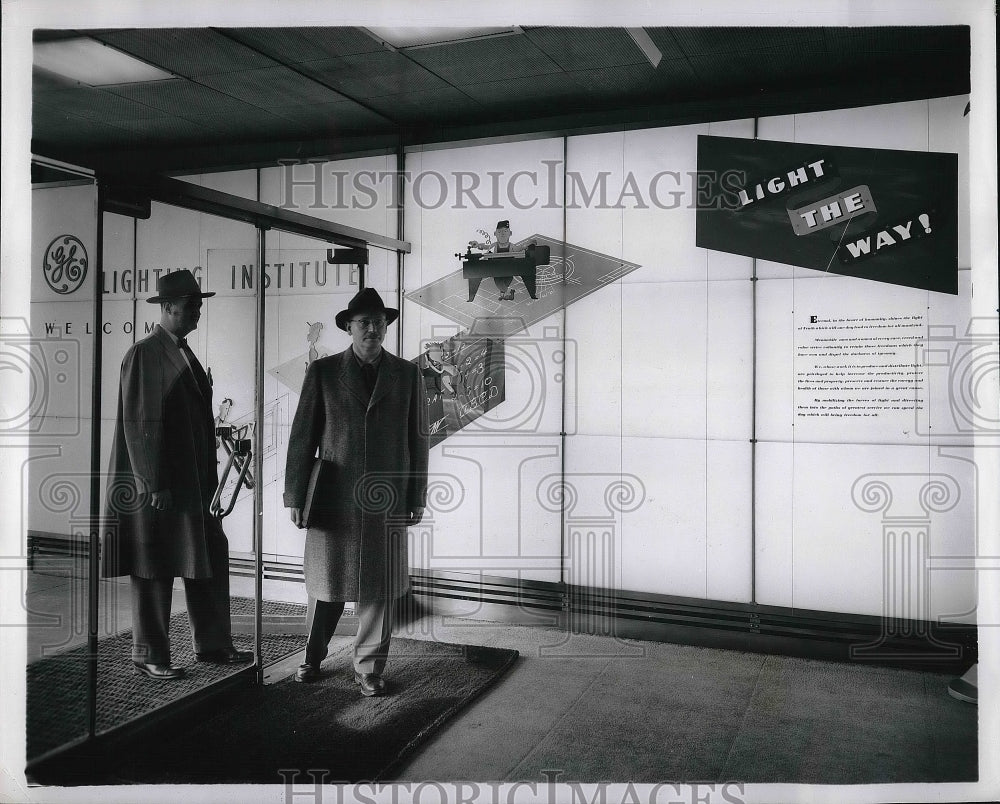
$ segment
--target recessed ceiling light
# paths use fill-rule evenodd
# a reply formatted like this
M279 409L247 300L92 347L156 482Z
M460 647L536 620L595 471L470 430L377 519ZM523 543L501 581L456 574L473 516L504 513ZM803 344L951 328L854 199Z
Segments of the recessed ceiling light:
M33 63L35 67L91 86L98 86L164 80L174 78L173 74L92 39L83 37L36 43L33 46Z
M518 32L514 27L471 27L465 28L443 27L369 27L365 29L375 39L396 48L407 48L449 43L499 35L508 35Z

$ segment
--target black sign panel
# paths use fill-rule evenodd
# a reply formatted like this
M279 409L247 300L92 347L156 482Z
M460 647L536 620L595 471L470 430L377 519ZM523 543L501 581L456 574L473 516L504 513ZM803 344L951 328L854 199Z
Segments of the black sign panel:
M870 149L720 137L699 136L698 143L699 192L696 217L697 246L830 273L953 294L958 294L957 233L958 181L957 154Z

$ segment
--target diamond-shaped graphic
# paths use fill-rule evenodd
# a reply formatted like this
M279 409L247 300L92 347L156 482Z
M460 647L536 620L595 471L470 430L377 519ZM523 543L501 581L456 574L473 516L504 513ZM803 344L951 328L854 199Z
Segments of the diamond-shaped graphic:
M538 266L536 274L536 298L532 298L521 279L516 277L510 287L514 292L514 299L501 299L492 289L492 283L484 282L472 301L468 300L471 287L461 268L450 274L407 294L406 298L457 322L467 331L486 336L508 336L518 332L636 270L640 265L537 233L510 245L513 251L525 250L530 243L550 248L550 260L548 264Z
M309 353L304 352L267 371L269 374L294 393L300 394L308 366L311 361ZM312 356L312 359L328 356L331 352L320 347L317 354Z

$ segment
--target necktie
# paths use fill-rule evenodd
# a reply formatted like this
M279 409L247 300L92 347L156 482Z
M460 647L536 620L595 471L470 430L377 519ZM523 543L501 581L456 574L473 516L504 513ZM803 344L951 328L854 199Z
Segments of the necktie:
M178 338L178 345L187 358L199 389L202 395L206 401L210 401L212 394L211 386L204 370L200 363L188 344L185 338Z
M362 373L368 395L370 397L374 390L377 378L376 367L374 364L368 363L364 363L362 366Z

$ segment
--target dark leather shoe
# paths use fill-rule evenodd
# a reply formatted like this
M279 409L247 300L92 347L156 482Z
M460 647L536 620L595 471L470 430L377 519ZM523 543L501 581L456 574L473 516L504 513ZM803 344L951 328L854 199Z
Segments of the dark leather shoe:
M354 677L355 682L360 685L361 693L364 696L369 697L385 695L386 690L386 686L382 677L374 673L360 673L355 670Z
M186 674L185 669L168 664L133 662L137 673L158 680L173 680L183 678Z
M317 681L320 677L320 670L319 666L306 663L302 663L298 668L295 675L295 681L305 683L311 683Z
M204 652L196 653L196 660L204 662L230 664L246 663L253 660L253 653L250 651L242 651L238 650L234 647L230 647Z

